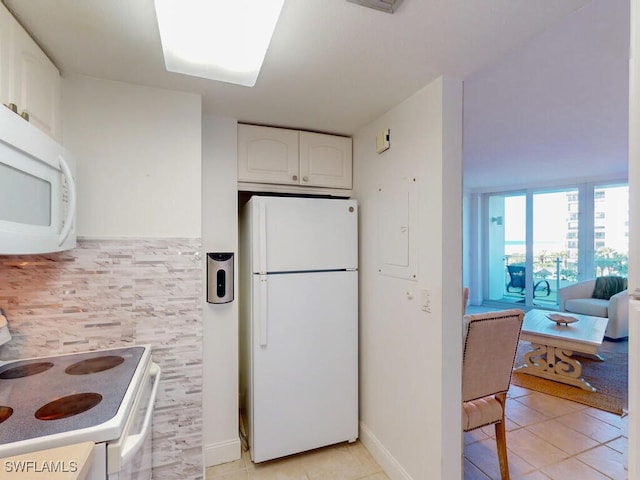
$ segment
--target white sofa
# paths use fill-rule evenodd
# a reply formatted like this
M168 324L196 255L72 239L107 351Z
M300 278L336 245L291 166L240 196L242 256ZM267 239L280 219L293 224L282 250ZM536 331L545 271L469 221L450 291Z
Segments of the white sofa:
M559 306L560 310L580 314L609 318L609 322L604 336L611 339L620 339L628 337L628 321L629 297L626 289L614 295L608 300L592 298L595 285L595 279L585 281L580 282L561 288L558 292Z

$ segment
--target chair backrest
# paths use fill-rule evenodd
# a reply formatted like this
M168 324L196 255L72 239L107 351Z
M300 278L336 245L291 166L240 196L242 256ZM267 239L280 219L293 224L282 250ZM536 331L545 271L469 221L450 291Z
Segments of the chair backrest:
M517 288L525 288L525 267L523 266L511 265L507 265L508 272L510 276L511 286Z
M463 287L462 309L463 316L466 312L467 304L468 304L469 294L469 288L467 287Z
M517 309L507 310L464 316L468 324L464 350L462 380L463 401L469 401L508 390L524 315L524 311Z

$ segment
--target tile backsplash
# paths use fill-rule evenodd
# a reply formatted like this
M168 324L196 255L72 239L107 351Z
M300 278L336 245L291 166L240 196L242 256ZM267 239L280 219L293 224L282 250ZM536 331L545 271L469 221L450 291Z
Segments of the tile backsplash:
M153 454L154 478L202 479L202 321L203 267L200 239L144 239L79 239L77 248L64 252L44 255L0 256L0 308L4 308L13 340L0 348L0 359L5 360L141 344L152 345L154 360L162 368L162 378L156 403L153 427Z

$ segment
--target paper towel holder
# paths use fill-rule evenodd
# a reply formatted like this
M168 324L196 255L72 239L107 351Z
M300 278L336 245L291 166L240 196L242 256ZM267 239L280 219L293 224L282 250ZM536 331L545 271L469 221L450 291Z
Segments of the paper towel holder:
M211 252L207 254L207 303L219 304L228 303L234 300L234 252Z

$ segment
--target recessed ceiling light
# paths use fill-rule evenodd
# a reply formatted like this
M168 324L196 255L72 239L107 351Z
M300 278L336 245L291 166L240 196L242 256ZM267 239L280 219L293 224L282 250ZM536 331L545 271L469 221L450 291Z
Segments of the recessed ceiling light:
M166 67L168 71L251 87L255 84L283 5L284 0L154 0Z

